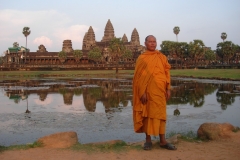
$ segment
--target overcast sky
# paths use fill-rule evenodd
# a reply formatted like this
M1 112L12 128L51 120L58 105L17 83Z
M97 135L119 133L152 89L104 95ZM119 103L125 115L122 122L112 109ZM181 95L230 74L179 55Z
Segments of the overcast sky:
M73 49L82 49L82 43L83 37L89 26L93 27L95 33L96 41L101 41L107 21L110 19L114 28L116 37L122 37L124 32L130 42L133 29L136 28L140 37L140 43L144 46L144 39L147 35L151 34L156 36L158 44L158 49L160 49L160 44L165 40L176 41L176 36L173 32L174 26L180 26L180 32L177 38L179 42L189 42L195 39L199 39L203 41L207 47L211 47L215 51L217 43L222 42L221 37L222 31L227 33L227 40L231 41L236 44L240 45L240 0L202 0L200 1L194 0L106 0L42 0L0 0L0 55L10 47L12 47L14 42L18 42L20 46L26 46L25 38L22 32L24 26L30 27L31 33L28 37L28 48L33 52L37 50L39 45L43 43L49 52L58 52L62 50L62 44L63 40L68 39L72 40Z

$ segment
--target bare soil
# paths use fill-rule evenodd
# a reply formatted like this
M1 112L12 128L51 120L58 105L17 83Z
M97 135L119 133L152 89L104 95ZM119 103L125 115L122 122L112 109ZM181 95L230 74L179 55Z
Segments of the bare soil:
M219 160L229 159L234 160L240 160L240 132L232 133L230 138L223 139L214 141L202 142L188 142L180 139L178 143L175 145L178 149L175 151L167 150L159 147L158 144L154 144L152 150L148 151L142 150L137 150L131 149L126 151L118 152L94 152L78 151L64 149L42 148L36 148L25 150L15 150L5 151L0 153L0 159L3 160L70 160L68 159L75 160L95 159L100 160L117 160L121 159L126 160L135 160L133 159L142 160L146 160L150 159L153 160L157 159L166 160Z

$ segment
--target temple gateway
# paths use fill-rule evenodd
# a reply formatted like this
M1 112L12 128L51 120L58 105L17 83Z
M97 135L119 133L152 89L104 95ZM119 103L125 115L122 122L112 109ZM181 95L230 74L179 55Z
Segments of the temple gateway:
M96 41L94 31L91 25L88 30L85 34L83 39L82 48L82 56L79 58L75 57L73 53L74 51L71 40L64 40L62 46L62 51L66 52L66 56L63 60L59 55L59 52L48 52L44 45L41 44L36 52L30 52L27 48L16 45L8 48L3 59L4 61L2 68L2 70L18 70L24 68L28 70L57 69L114 69L116 60L114 56L110 53L109 46L110 42L115 36L115 35L113 26L109 18L105 27L104 34L101 41ZM138 30L134 28L129 42L127 36L123 33L122 40L126 48L132 52L132 58L120 58L119 65L119 69L133 69L135 65L135 62L140 53L141 53L145 50L144 46L140 45ZM97 63L93 60L88 57L90 49L97 47L101 50L102 60Z

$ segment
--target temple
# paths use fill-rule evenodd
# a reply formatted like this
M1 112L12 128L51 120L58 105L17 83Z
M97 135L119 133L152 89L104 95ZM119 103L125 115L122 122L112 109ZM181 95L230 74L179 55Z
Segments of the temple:
M16 68L27 67L29 70L33 68L37 69L50 68L55 68L61 66L61 68L65 68L82 69L86 68L95 69L111 69L115 67L116 58L110 53L109 48L110 41L115 37L114 28L109 18L105 27L104 35L100 41L96 41L94 31L91 25L88 30L85 34L82 43L82 57L78 60L74 57L72 45L72 40L64 40L62 45L62 49L66 54L65 60L59 56L59 52L48 52L44 45L41 44L36 52L31 52L27 49L23 47L21 48L17 46L10 47L5 53L4 60L4 66L9 67L13 69ZM132 58L120 58L120 63L121 63L119 67L125 69L133 69L134 67L135 61L139 55L141 53L145 50L144 46L140 45L140 40L138 32L136 28L134 28L129 42L125 33L121 38L124 43L125 47L132 52ZM88 55L90 50L95 47L100 48L102 56L103 61L97 63L93 60L89 59Z
M82 49L83 53L83 58L88 57L88 53L92 48L96 46L100 48L102 51L102 56L103 56L106 63L109 63L115 61L114 57L110 56L112 55L108 53L109 42L115 37L114 29L112 24L110 20L108 20L106 26L105 25L104 35L101 41L96 41L95 38L95 34L93 29L91 25L89 28L87 33L86 31L84 38L83 39ZM139 35L137 30L134 27L131 37L131 41L128 41L126 34L123 34L122 40L124 43L124 44L133 54L132 60L136 59L140 53L144 51L144 46L140 45ZM130 60L122 60L125 61L125 62Z

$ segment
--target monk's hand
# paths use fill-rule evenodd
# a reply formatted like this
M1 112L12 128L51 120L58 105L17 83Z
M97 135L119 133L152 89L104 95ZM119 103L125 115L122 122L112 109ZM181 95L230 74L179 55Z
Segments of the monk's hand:
M140 99L140 100L142 104L146 104L147 102L147 94L145 92Z
M167 89L166 94L166 100L169 100L171 95L171 90L169 89Z

